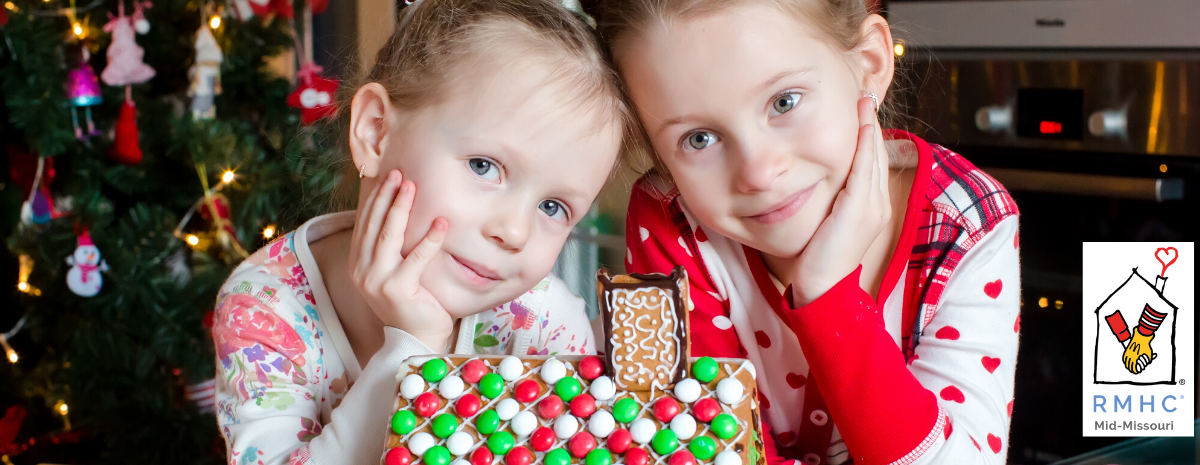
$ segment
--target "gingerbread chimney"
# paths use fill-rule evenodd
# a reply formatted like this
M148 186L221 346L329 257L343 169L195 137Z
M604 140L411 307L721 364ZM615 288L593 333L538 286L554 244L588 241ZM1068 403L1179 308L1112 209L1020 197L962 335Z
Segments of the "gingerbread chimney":
M670 275L657 274L643 275L637 274L612 277L605 268L597 273L599 306L604 327L604 346L608 362L606 370L619 389L634 391L650 390L652 383L660 389L684 379L689 356L689 335L687 324L689 299L686 272L683 267L677 265Z

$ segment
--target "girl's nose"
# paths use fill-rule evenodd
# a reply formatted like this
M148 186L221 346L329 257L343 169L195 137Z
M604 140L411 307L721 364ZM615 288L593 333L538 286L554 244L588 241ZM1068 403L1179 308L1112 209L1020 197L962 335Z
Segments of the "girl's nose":
M526 209L520 208L497 208L490 220L485 223L483 233L490 240L505 250L513 252L520 252L525 246L529 238L532 227L531 222L534 220Z
M735 145L736 155L729 159L738 165L731 168L734 178L736 190L743 193L750 194L771 190L775 181L786 172L788 164L788 155L784 149L767 144L748 141Z

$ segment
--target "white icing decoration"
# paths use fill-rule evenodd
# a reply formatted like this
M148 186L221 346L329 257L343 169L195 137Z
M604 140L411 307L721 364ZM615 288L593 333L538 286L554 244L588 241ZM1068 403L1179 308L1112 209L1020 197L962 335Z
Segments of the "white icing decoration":
M723 403L731 405L740 400L744 393L744 387L736 378L726 378L719 381L716 390L718 399Z
M507 381L511 382L519 379L524 372L524 367L522 361L518 358L514 356L508 356L501 361L499 365L499 374Z
M692 403L698 400L702 392L701 387L698 381L692 378L687 378L676 384L673 391L676 398L683 403Z
M458 431L450 436L446 442L446 446L450 453L456 456L463 456L470 452L474 444L474 440L470 434L464 431Z
M742 367L746 369L751 375L752 379L756 379L756 367L751 361L747 360L742 363Z
M615 419L607 410L598 410L588 419L588 428L590 433L599 438L606 438L615 428Z
M676 435L680 441L689 440L696 432L697 428L697 424L695 420L690 414L684 413L680 413L673 418L670 423L670 428Z
M424 379L420 375L414 374L410 374L405 377L401 383L400 388L401 396L409 400L414 399L424 392L426 387Z
M520 410L520 404L515 399L507 398L500 401L496 406L495 410L501 421L510 421Z
M589 392L596 401L606 401L612 398L615 394L616 389L612 379L607 376L603 375L593 380L589 388Z
M540 372L541 378L547 385L552 386L559 380L566 376L567 370L565 365L562 361L552 358L545 361L542 366Z
M627 389L633 384L645 385L646 381L658 379L669 380L675 373L681 361L677 354L680 344L675 335L676 328L679 324L672 300L674 290L648 288L614 289L607 292L608 307L613 309L611 321L613 327L609 341L613 348L613 360L626 365L626 369L618 369L618 375L614 381L618 388ZM642 363L647 360L651 362L652 369ZM637 296L644 293L649 295L645 298Z
M555 420L553 427L555 434L558 439L565 440L570 439L579 430L579 422L574 416L567 414L561 416Z
M632 423L629 429L632 439L636 442L643 445L649 443L657 432L657 428L654 421L648 418L639 418Z
M510 425L513 433L519 438L523 438L529 436L537 428L538 424L536 416L531 412L527 410L518 413L513 417Z
M741 457L735 452L731 450L726 450L717 455L714 460L714 465L741 465L742 463Z
M459 376L451 375L444 378L439 382L438 389L441 396L449 400L455 399L462 395L465 386L463 381Z
M410 437L408 441L408 447L411 452L419 456L423 455L428 449L435 445L435 439L429 433L423 432L419 432Z

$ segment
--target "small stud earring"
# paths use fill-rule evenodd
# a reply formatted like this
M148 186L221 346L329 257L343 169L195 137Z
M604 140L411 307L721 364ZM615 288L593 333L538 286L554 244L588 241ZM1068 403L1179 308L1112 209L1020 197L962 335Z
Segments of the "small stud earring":
M876 112L878 111L879 105L878 97L876 93L869 93L868 96L872 101L873 103L873 108Z
M365 163L360 166L359 174L359 178L362 179L365 175Z

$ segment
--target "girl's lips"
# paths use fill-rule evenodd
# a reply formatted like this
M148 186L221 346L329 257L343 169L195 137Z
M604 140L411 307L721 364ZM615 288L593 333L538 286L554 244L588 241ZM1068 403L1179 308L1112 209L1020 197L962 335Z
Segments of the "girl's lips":
M455 256L448 254L457 266L456 268L460 270L461 274L468 283L480 287L485 287L499 280L498 274L484 266L471 262L462 260Z
M782 201L768 208L765 212L755 215L746 217L765 224L773 224L781 222L793 216L804 206L815 190L816 184L786 198Z

